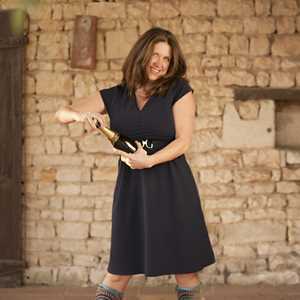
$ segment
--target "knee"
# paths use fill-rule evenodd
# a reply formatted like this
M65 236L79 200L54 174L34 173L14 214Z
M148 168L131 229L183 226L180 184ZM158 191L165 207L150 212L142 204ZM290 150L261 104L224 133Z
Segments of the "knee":
M196 273L186 273L182 274L175 274L176 281L177 280L185 280L198 279L198 274Z

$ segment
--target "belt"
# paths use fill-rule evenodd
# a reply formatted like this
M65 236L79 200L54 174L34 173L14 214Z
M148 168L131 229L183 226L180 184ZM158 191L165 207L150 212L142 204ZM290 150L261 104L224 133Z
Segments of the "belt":
M151 155L152 154L160 150L165 147L165 146L171 142L171 140L161 140L143 139L137 139L141 144L143 148L143 149L147 151L147 154Z

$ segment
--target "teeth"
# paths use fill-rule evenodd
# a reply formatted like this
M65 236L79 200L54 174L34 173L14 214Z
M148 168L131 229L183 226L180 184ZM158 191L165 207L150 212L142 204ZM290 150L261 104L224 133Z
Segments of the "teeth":
M161 70L159 70L152 68L151 67L152 72L157 73L161 72L159 71Z

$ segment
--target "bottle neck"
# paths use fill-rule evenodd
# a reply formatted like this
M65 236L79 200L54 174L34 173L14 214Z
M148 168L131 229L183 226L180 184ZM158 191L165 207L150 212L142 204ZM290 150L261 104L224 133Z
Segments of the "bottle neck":
M104 126L101 126L101 127L97 129L102 132L101 133L107 137L112 143L114 143L118 140L119 136L119 134L108 128Z

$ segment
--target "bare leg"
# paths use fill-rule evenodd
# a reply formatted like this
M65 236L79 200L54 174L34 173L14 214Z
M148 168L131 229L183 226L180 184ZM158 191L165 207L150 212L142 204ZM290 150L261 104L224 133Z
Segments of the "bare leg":
M103 281L103 285L104 284L121 292L124 292L126 289L130 279L131 279L132 275L117 275L109 273L107 273Z
M177 299L179 300L184 299L186 300L191 299L189 300L199 299L204 300L203 296L200 299L200 282L197 273L187 273L185 274L175 274L175 276L177 283L176 289L177 295Z

